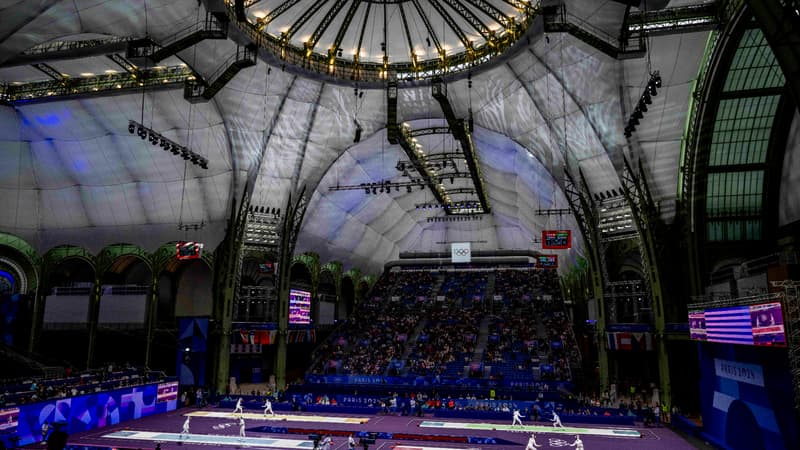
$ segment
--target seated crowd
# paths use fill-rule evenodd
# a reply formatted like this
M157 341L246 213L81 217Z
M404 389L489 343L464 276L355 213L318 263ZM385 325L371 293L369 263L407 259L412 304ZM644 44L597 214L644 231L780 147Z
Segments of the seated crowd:
M472 359L479 330L479 326L483 311L477 308L462 308L452 300L445 300L431 305L427 310L426 314L427 322L425 327L417 338L415 347L408 359L409 373L420 375L447 375L460 376L463 366L468 364Z
M63 377L49 378L34 377L14 382L5 383L0 386L0 407L20 405L55 398L65 398L129 386L142 384L164 378L164 374L149 372L131 367L118 368L110 366L103 369L88 371L74 375L68 367Z
M385 372L391 360L402 355L409 330L413 330L421 317L422 310L401 302L388 302L378 298L373 298L362 304L354 315L332 334L332 337L318 348L314 356L315 362L310 371L314 373L327 373L377 375Z
M466 365L470 377L561 380L570 380L570 361L577 353L573 333L558 293L558 282L554 270L521 270L445 272L417 271L388 272L379 279L367 301L317 349L310 372L324 374L409 375L463 377ZM482 323L490 305L483 298L487 295L498 295L501 303L492 302L491 307L499 314ZM494 293L487 292L494 277ZM480 335L487 336L478 349ZM437 282L440 288L434 292Z

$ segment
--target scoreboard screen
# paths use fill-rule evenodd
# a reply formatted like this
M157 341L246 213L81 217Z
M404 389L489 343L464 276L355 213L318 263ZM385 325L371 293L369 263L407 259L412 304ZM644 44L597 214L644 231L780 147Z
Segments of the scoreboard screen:
M709 309L689 312L690 338L694 340L699 340L711 342L763 346L772 346L783 347L787 346L781 303L776 302L761 304L737 306Z
M178 260L199 259L201 256L204 245L205 244L197 242L177 242L176 245L176 256Z
M542 249L567 249L571 248L571 230L542 230Z
M536 261L536 266L539 268L551 268L553 269L558 268L558 255L538 255Z
M306 291L291 289L289 299L289 324L311 324L311 297L310 292Z

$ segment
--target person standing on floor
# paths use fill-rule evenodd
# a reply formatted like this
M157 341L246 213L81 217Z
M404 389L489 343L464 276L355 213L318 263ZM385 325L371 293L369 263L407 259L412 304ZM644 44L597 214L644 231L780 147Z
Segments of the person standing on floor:
M584 446L582 440L581 440L579 435L577 435L575 436L576 440L569 446L576 447L576 450L584 450Z
M184 435L189 435L190 433L190 422L191 416L187 416L185 422L183 423L183 427L181 433L180 432L180 436L182 439Z
M523 426L521 419L521 414L519 410L518 409L514 409L513 414L512 426L517 425L521 427Z
M348 437L348 450L354 450L356 443L352 434L351 433Z
M239 435L240 439L244 439L246 437L245 430L246 425L243 417L239 417L239 427L240 425Z
M275 414L272 409L272 404L269 398L266 398L265 403L263 406L264 408L264 416L266 416L268 412L270 415L274 417L276 415Z
M554 429L555 428L564 428L564 427L559 416L558 415L554 410L553 412L553 418L552 420Z
M525 450L534 450L537 448L542 447L535 440L535 433L532 433L530 437Z

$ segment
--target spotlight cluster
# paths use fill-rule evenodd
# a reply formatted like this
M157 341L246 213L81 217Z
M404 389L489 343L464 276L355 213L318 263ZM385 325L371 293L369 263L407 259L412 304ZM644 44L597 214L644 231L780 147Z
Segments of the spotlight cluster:
M648 105L652 104L652 97L657 96L657 89L662 87L662 79L658 71L654 71L651 75L644 92L640 98L638 103L630 117L627 125L624 130L625 137L630 138L635 130L637 125L639 125L639 120L643 118L643 113L648 112Z
M429 217L426 219L428 223L441 222L450 222L473 221L483 221L483 215L475 214L471 215L456 215L437 217Z
M176 143L157 132L133 120L129 120L128 130L130 134L135 134L143 140L147 139L153 146L158 145L165 151L169 151L174 155L180 155L183 159L191 162L192 164L197 165L203 169L208 169L208 160L183 146Z
M446 209L444 210L457 209L459 210L464 209L478 209L481 207L480 202L476 201L461 201L457 202L450 202L442 204L436 203L423 203L415 205L416 209Z
M416 184L412 183L393 183L387 180L384 180L379 182L365 183L360 183L358 187L364 189L365 194L369 195L370 194L374 195L386 193L390 193L393 186L398 193L401 187L405 188L407 193L412 192L412 187ZM419 184L420 188L424 190L424 184Z

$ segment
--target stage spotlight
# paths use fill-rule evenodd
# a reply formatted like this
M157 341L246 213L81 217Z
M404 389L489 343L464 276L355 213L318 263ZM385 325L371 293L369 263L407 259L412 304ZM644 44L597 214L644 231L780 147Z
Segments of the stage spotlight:
M648 110L647 105L643 102L645 101L640 101L638 105L637 106L638 109L643 112L648 112Z
M662 79L659 73L655 72L652 76L653 83L656 88L661 88L662 86Z
M657 90L655 85L653 84L648 84L647 90L650 94L652 97L657 96Z
M643 117L642 111L637 108L638 109L635 109L632 115L632 117L638 119L642 119Z
M128 129L129 133L132 134L135 132L135 125L131 122L130 124L129 122Z

